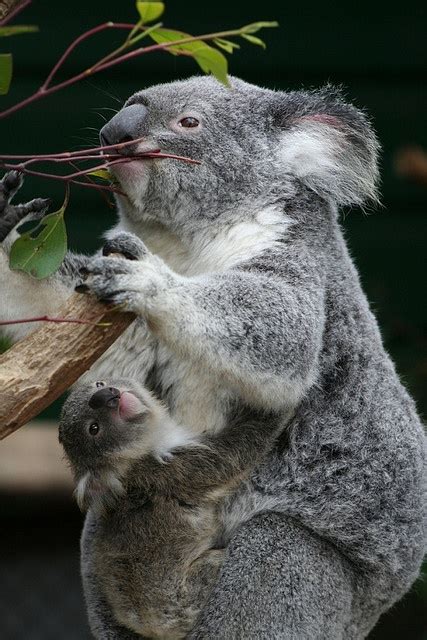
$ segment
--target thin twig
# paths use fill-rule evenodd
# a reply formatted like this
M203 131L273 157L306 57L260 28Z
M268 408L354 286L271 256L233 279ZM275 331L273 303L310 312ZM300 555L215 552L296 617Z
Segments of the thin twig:
M194 42L210 40L221 38L236 36L241 34L241 29L237 29L197 36L191 36L175 41L162 43L140 48L118 57L103 64L98 66L98 63L68 79L47 88L43 85L33 94L5 110L0 112L0 118L6 117L32 103L93 75L129 60L142 55L156 51L167 50L171 48ZM83 34L78 38L79 42L91 36L92 34L107 28L123 28L123 23L117 23L109 22L94 28ZM62 62L68 56L69 52L75 48L75 40L62 56ZM56 73L63 62L56 64L54 69ZM188 52L176 51L180 55L189 55Z
M111 28L132 30L135 25L127 23L115 23L108 21L88 30L75 39L68 47L49 73L46 79L39 89L39 91L45 91L48 87L59 69L68 58L74 49L85 40L98 33Z

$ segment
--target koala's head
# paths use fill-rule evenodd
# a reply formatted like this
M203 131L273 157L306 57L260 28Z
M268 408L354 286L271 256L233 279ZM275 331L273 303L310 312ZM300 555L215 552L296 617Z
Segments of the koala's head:
M105 492L106 484L112 490L120 488L117 471L133 456L140 455L148 450L153 420L153 401L148 392L133 381L125 379L118 380L98 381L82 384L74 389L64 404L61 416L59 430L59 439L70 462L77 482L77 499L82 506L88 498Z
M111 144L143 138L139 144L126 146L123 152L129 155L155 149L200 160L201 164L193 165L171 159L140 160L114 166L113 170L128 198L122 201L122 214L136 223L143 219L154 219L178 230L185 223L189 230L216 220L227 223L237 216L249 216L264 207L280 204L293 196L296 187L303 187L338 204L358 204L375 197L377 176L376 158L378 145L368 121L360 111L344 102L339 92L329 87L316 91L300 91L284 92L264 89L231 77L231 88L226 88L211 77L194 77L187 80L154 86L133 95L124 106L101 130L102 144Z

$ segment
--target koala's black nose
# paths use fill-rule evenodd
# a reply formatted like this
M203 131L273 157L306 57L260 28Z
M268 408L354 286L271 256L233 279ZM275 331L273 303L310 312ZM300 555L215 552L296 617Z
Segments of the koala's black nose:
M100 131L100 141L102 146L112 145L130 141L138 138L144 135L147 113L147 108L141 104L134 104L120 110ZM125 147L125 153L128 153L128 147Z
M118 406L121 394L119 390L113 387L106 387L100 389L94 393L91 397L89 401L89 406L94 409L97 409L106 407L111 408L115 408Z

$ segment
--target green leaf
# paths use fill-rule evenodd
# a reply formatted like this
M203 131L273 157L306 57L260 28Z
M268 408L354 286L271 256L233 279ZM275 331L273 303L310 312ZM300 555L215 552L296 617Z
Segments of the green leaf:
M261 21L263 22L258 22L252 23L241 28L241 33L250 34L255 33L261 29L264 28L278 27L279 23L276 21L269 22Z
M243 33L241 37L242 37L252 43L260 46L266 49L266 45L264 41L257 37L252 35L246 34Z
M11 247L10 256L10 269L21 270L37 279L47 278L57 270L63 261L67 248L67 237L64 219L64 214L68 198L59 210L44 217L35 229L21 235Z
M143 24L154 21L162 15L165 9L165 6L163 2L145 2L137 0L136 5L137 9L142 20Z
M189 34L175 30L167 29L163 28L159 28L150 32L150 37L158 44L173 42L189 38L191 37ZM185 45L176 45L172 47L168 47L167 50L172 53L177 54L187 51L190 44Z
M0 27L0 37L3 37L17 35L25 33L29 33L38 32L39 28L34 25L18 25L16 26L8 26Z
M202 43L196 43L202 45L199 49L193 51L192 55L202 70L206 73L211 73L218 81L227 86L229 86L229 81L227 76L228 68L228 64L227 60L223 54L217 50Z
M232 54L234 50L235 49L239 49L240 47L241 46L236 43L220 38L213 40L214 44L219 47L226 51L227 53Z
M110 182L112 179L112 177L109 171L105 169L101 169L93 171L92 171L85 175L87 175L97 177Z
M12 61L12 56L9 52L8 54L0 54L0 95L4 95L8 93L12 76L12 70L13 66Z
M193 57L205 73L212 73L219 81L228 86L229 82L227 77L228 65L226 58L221 52L201 41L192 41L181 45L177 44L166 49L175 55L187 55ZM158 44L168 43L191 38L189 34L174 30L160 28L150 32L150 37Z

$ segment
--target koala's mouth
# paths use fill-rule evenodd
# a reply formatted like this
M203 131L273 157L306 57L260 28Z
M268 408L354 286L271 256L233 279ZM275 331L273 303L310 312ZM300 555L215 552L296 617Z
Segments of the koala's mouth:
M118 410L120 417L124 420L131 420L136 418L140 416L144 411L144 407L140 400L130 391L122 391L118 403Z
M188 164L195 165L201 164L201 160L164 151L159 148L145 149L140 150L138 147L134 147L121 150L109 156L108 165L108 169L115 174L119 174L124 171L122 170L140 168L143 164L149 160L173 160Z
M104 386L96 391L91 397L89 401L89 406L93 409L97 410L102 409L108 409L112 411L120 418L125 421L134 419L142 415L145 411L145 406L137 396L131 391L125 390L121 390L115 387L109 386Z

